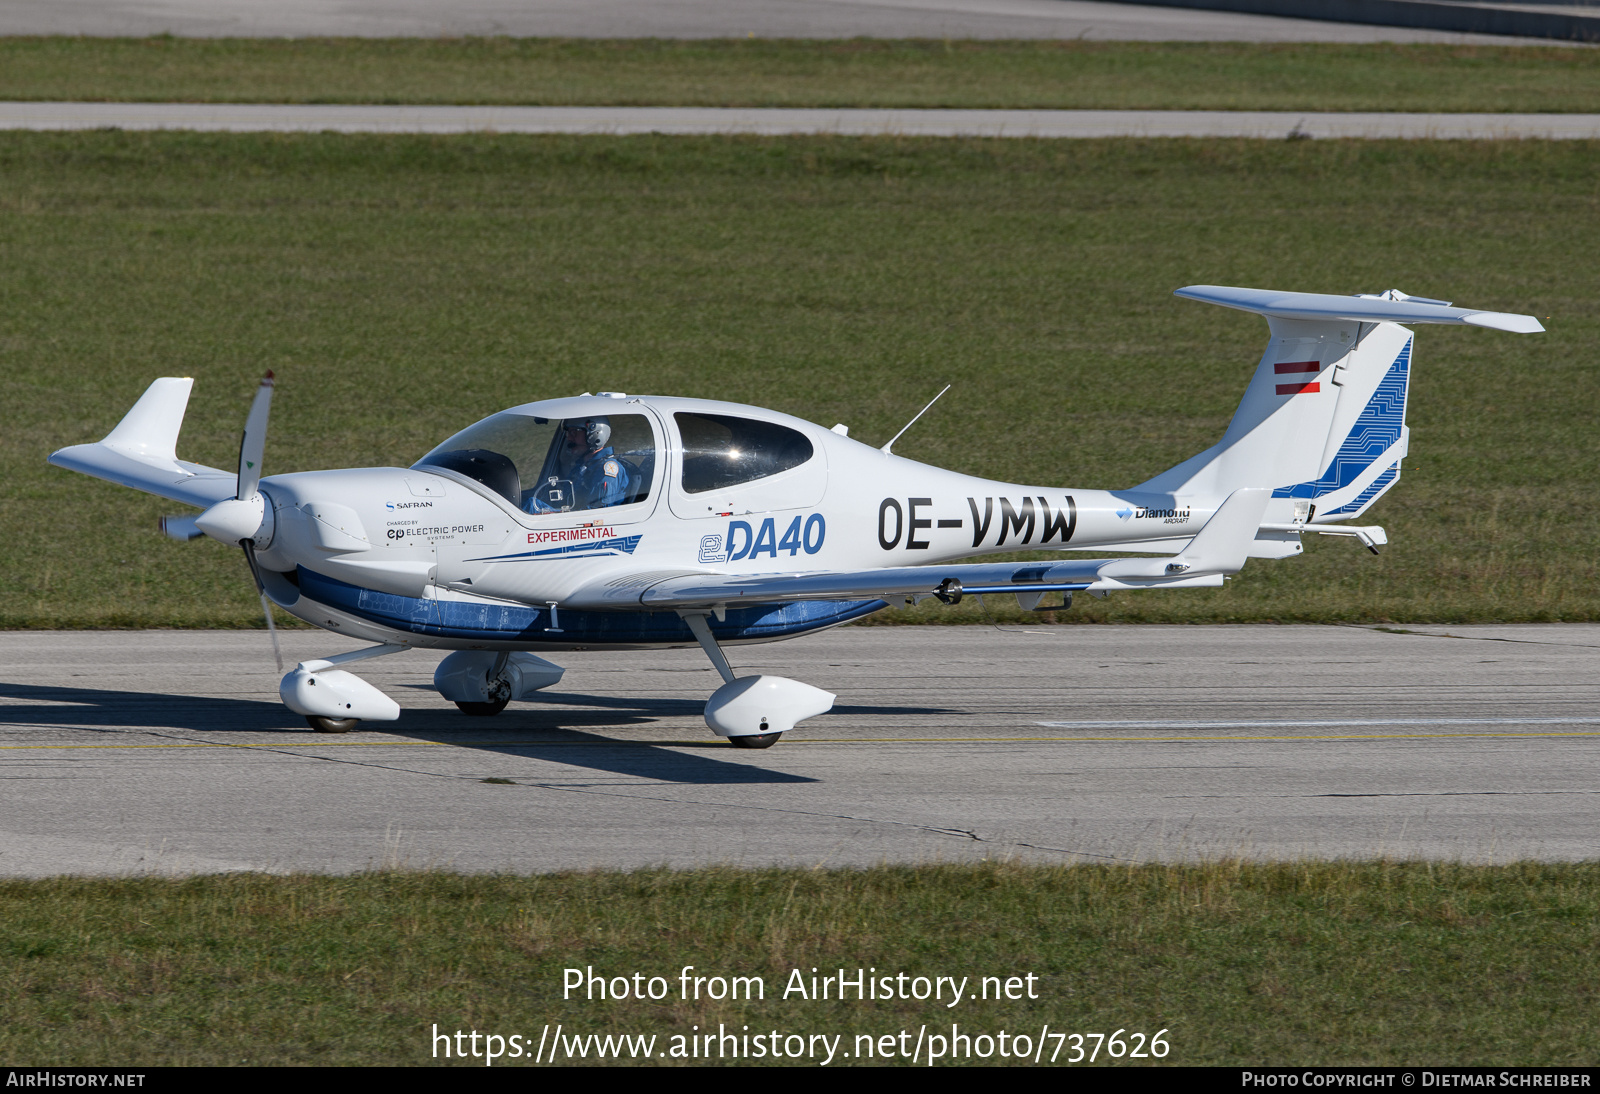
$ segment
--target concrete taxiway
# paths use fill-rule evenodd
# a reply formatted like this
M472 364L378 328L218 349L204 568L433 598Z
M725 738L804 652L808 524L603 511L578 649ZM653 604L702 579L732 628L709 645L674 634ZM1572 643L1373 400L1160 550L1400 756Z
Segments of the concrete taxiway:
M344 736L314 734L276 701L277 673L264 632L0 633L0 875L242 870L348 872L391 864L488 872L717 863L831 865L970 860L979 857L1108 862L1204 857L1387 856L1479 861L1592 858L1600 851L1600 626L1412 627L1409 634L1362 627L1133 627L1043 626L852 628L732 652L737 671L785 674L838 692L837 706L766 751L734 750L708 734L699 710L718 682L699 650L558 655L569 671L559 686L490 720L464 717L427 687L439 655L418 650L362 664L359 671L405 707L401 720ZM326 633L286 633L286 659L326 655L349 645Z
M1011 138L1192 138L1525 139L1600 139L1600 114L1541 114L1110 110L908 109L761 109L669 107L581 107L41 102L0 102L0 129L61 130L89 129L450 134L481 132L537 134L810 135Z

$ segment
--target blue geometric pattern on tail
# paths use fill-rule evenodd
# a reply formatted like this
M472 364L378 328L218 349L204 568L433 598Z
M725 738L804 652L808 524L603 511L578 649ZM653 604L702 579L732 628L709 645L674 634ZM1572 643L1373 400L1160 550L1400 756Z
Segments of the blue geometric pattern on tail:
M1317 498L1347 486L1354 481L1399 440L1403 426L1409 359L1412 341L1408 340L1377 388L1328 467L1317 480L1275 489L1272 497Z
M1359 512L1374 498L1394 483L1399 477L1400 466L1397 462L1380 475L1351 502L1336 509L1329 510L1324 513L1319 512L1319 517L1328 517Z

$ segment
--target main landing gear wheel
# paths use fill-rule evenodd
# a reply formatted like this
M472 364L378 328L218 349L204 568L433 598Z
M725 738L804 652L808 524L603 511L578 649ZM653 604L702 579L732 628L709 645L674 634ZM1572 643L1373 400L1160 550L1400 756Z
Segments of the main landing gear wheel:
M318 732L325 733L348 733L358 725L360 719L350 718L331 718L319 716L308 715L305 720L311 728Z
M463 713L473 716L494 716L503 711L509 703L509 698L500 698L486 702L458 701L456 704Z
M748 749L760 749L769 748L779 740L783 735L781 731L762 734L730 736L728 739L734 747Z

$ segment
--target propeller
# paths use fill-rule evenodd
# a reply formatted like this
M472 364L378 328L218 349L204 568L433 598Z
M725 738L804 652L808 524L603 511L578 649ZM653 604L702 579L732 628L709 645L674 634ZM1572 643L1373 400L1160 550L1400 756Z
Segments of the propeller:
M274 384L274 374L269 370L261 381L250 408L241 440L236 497L218 502L194 518L167 517L162 520L163 532L177 539L193 539L202 534L241 547L260 596L279 671L284 669L269 598L265 590L255 552L265 530L265 542L271 543L272 516L266 500L259 490L261 467Z
M267 425L274 386L274 373L269 370L261 381L249 412L241 441L236 499L245 500L258 496L258 485L261 477L260 467L264 449Z

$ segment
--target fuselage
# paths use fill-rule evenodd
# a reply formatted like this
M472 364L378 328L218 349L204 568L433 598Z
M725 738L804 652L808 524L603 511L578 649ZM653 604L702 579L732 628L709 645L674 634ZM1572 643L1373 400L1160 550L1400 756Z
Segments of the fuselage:
M411 468L368 468L278 475L261 481L272 510L271 541L256 548L268 593L282 608L311 623L362 638L428 647L541 650L691 646L696 640L677 613L644 611L640 597L655 583L687 575L828 572L935 563L1017 550L1164 550L1193 536L1215 510L1171 495L1034 486L979 479L894 456L812 423L751 406L667 397L588 396L527 404L491 417L452 438ZM850 621L886 606L880 599L758 605L729 611L710 623L720 643L769 642ZM590 504L573 495L573 455L562 450L561 426L604 420L613 434L603 457L620 462L627 495L615 504Z

